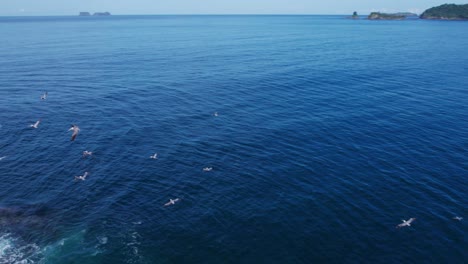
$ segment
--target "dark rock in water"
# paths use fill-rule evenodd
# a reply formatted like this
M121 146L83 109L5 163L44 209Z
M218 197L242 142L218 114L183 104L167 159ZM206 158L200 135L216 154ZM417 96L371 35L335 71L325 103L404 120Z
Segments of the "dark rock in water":
M461 5L451 4L446 4L439 6L430 8L423 12L420 17L422 19L426 19L449 20L468 20L468 4Z
M354 11L352 17L351 15L351 19L359 19L359 17L356 11Z
M376 12L372 12L368 17L368 19L373 20L402 20L406 18L406 16L398 14L392 14Z
M80 11L79 16L89 16L92 15L88 12L81 12Z
M112 15L108 12L97 12L92 15L94 16L108 16Z

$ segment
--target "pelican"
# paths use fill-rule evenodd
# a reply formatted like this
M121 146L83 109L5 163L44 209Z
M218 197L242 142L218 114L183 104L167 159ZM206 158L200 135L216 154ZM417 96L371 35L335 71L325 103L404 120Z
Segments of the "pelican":
M86 156L90 156L94 153L90 151L84 151L83 154L83 158L88 157Z
M460 221L464 218L462 217L456 216L452 218L455 220L456 220Z
M169 199L169 201L163 206L168 206L173 205L181 199L177 198L175 199Z
M78 126L74 124L73 124L68 131L72 130L73 132L71 139L71 141L74 141L80 130Z
M158 154L156 152L154 155L150 156L151 159L157 159Z
M80 180L84 181L89 173L87 172L85 172L84 175L80 176L75 176L75 180Z
M46 100L48 94L47 91L45 93L41 95L40 99L42 100Z
M207 172L212 171L213 168L211 167L206 167L202 169L204 170L203 171Z
M41 120L40 119L35 123L30 125L30 127L34 128L38 128L39 123L40 125Z
M407 226L411 226L411 223L417 219L415 218L411 218L408 220L401 220L404 222L396 226L396 228L399 228Z

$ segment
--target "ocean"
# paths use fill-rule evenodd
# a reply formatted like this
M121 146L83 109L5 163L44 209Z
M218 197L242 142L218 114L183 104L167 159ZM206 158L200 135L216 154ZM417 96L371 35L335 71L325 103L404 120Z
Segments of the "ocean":
M467 263L468 197L468 23L463 21L388 21L352 20L342 16L186 16L32 17L0 17L0 263L383 263ZM79 126L80 132L73 142L69 129L72 124ZM410 226L395 228L403 220L417 218ZM177 198L178 202L164 207L169 200ZM73 180L86 172L86 180ZM94 152L91 156L83 157L83 151ZM29 127L40 119L37 129ZM39 99L47 91L46 101Z

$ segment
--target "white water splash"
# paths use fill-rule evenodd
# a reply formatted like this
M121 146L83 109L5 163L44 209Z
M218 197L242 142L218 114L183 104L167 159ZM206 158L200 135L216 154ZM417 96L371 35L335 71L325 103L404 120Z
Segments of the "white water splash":
M40 248L35 244L23 244L17 239L13 237L9 233L5 234L0 234L0 264L21 264L36 263L42 259L42 254Z
M97 238L100 244L107 244L108 240L109 239L105 236L98 236Z

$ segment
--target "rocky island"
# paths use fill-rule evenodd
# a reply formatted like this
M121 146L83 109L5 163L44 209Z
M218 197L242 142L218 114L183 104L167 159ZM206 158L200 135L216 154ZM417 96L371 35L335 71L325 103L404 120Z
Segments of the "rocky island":
M422 19L429 19L450 20L468 20L468 4L461 5L451 4L445 4L439 6L430 8L423 12L420 17Z
M409 18L410 19L415 19L419 18L417 14L412 13L408 12L388 13L372 12L368 17L368 19L373 20L401 20Z
M372 12L368 17L368 19L373 20L402 20L406 18L406 16L405 15L397 14L392 14L376 12Z
M88 12L81 12L80 11L79 16L89 16L92 15Z

